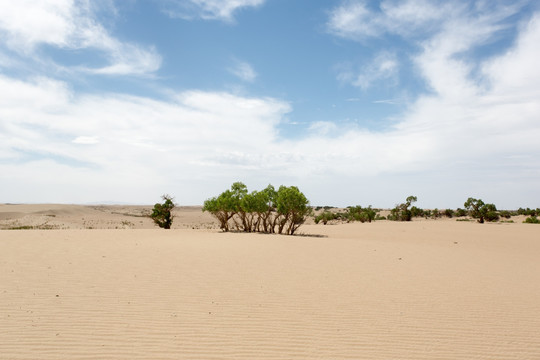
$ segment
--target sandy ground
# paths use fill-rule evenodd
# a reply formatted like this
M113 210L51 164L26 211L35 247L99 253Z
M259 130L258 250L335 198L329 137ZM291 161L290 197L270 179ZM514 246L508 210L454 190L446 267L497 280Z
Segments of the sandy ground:
M220 232L212 227L212 219L195 208L178 209L177 228L167 231L152 227L130 207L108 215L108 211L74 206L16 205L19 211L0 206L1 224L17 220L22 224L42 215L51 225L63 224L64 230L1 230L0 236L0 359L487 359L540 359L540 226L527 224L481 224L443 220L402 223L382 221L370 224L306 225L299 229L305 236L285 236ZM124 218L129 218L137 229L123 229ZM113 229L86 229L103 223Z

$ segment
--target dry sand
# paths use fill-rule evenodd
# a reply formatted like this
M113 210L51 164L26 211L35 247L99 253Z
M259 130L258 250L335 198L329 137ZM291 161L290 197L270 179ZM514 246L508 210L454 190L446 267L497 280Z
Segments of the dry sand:
M186 222L169 231L153 228L131 206L107 216L107 210L73 206L2 205L0 209L1 225L17 220L20 226L41 216L51 224L64 224L65 230L0 230L0 359L411 359L540 359L540 226L525 224L479 224L444 220L401 223L382 221L370 224L306 225L299 229L308 236L283 236L218 232L210 217L193 208L180 209L176 214ZM86 229L89 219L104 226L122 225L123 216L142 229ZM87 224L80 226L83 215Z

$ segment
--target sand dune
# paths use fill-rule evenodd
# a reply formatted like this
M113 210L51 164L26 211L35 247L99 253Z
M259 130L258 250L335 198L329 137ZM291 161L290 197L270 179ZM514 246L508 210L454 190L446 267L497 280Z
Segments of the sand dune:
M198 213L185 208L184 218L194 222L169 231L154 229L111 230L95 229L0 231L0 359L423 359L540 359L540 226L521 224L480 224L449 221L419 221L410 223L378 222L370 224L306 225L300 229L306 236L283 236L219 232L214 229L193 229ZM75 218L81 216L59 206ZM213 220L203 217L199 225Z

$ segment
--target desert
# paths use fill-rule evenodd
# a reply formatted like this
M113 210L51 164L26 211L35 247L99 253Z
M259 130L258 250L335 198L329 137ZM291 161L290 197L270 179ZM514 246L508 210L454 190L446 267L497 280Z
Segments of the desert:
M521 222L480 224L446 219L432 220L355 222L324 225L307 222L295 236L221 231L216 221L199 207L175 207L175 221L172 230L158 229L147 216L150 206L108 206L0 204L0 268L1 279L0 302L0 359L433 359L540 359L540 239L538 226Z

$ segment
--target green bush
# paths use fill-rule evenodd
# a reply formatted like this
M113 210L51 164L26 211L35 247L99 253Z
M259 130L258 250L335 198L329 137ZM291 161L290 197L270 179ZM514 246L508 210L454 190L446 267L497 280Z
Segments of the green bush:
M394 208L391 211L387 218L388 220L399 221L411 221L412 217L412 213L409 208L413 202L417 202L417 197L413 196L408 196L405 203L399 204Z
M464 217L468 215L468 213L465 209L457 208L455 214L456 217Z
M531 216L527 218L526 218L524 222L523 220L523 223L538 224L540 223L540 220L535 216Z
M152 212L150 216L154 222L156 224L160 227L166 229L170 229L173 221L172 209L175 207L172 196L167 195L163 195L162 198L164 200L164 204L157 203L155 204Z
M415 206L412 206L410 210L411 212L411 216L414 217L424 217L425 215L425 211L422 209Z
M316 216L314 220L316 224L319 224L322 220L322 222L325 226L328 222L329 221L333 220L338 219L340 218L340 214L329 212L331 211L324 211L324 212Z
M371 222L376 219L378 211L374 210L371 205L366 208L360 206L348 207L347 212L344 217L349 221L359 221L363 223L366 222Z

